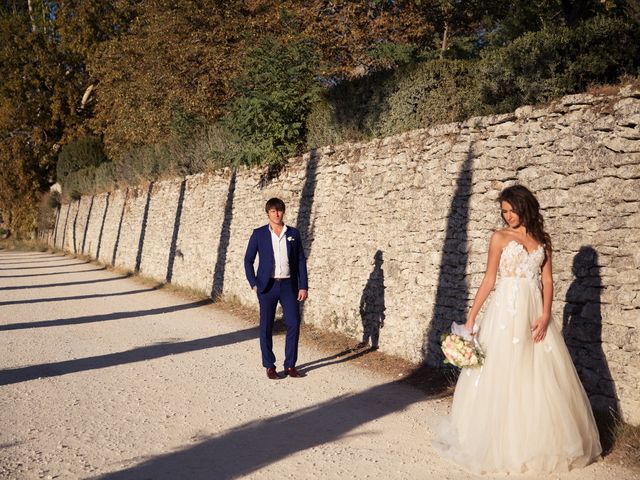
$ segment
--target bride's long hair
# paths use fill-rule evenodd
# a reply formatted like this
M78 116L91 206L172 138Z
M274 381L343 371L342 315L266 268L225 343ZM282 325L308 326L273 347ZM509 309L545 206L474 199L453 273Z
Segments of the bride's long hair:
M530 234L548 250L551 250L551 240L549 235L544 229L544 221L540 211L539 202L530 190L521 185L514 185L504 189L500 194L498 198L499 203L504 201L510 204L514 212L519 216L520 220ZM507 221L502 217L505 222Z

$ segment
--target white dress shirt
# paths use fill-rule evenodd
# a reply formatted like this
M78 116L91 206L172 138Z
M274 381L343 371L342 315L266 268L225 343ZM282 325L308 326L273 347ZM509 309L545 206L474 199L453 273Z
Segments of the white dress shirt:
M286 234L287 228L285 224L279 236L275 233L270 224L269 228L271 235L272 245L274 257L274 270L272 273L272 277L277 279L286 278L290 278L290 269L287 251L286 241L287 242Z

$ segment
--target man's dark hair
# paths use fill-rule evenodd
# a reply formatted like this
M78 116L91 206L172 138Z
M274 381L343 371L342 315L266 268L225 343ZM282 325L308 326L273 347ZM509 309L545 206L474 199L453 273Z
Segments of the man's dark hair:
M275 209L279 211L285 212L285 206L284 202L280 199L275 197L270 199L266 202L265 208L265 212L267 212L267 214L270 209Z

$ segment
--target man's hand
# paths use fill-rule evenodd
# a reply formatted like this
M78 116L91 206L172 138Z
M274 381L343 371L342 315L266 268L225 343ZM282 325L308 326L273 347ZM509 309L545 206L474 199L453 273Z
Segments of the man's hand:
M298 293L297 301L303 301L307 299L308 297L308 291L304 289L300 289Z
M257 286L253 286L255 287L252 287L253 292L256 293L257 293Z

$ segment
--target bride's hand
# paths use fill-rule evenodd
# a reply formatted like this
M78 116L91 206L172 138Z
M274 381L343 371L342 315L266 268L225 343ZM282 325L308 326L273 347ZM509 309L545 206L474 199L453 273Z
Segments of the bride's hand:
M537 343L544 340L550 319L543 315L539 317L534 325L531 329L532 333L532 338L535 343Z
M474 330L474 323L476 322L468 320L465 324L464 327L466 330L470 332L472 336L475 335L476 332Z

